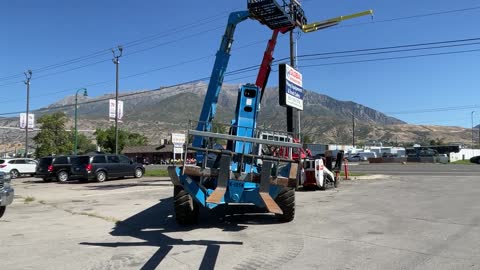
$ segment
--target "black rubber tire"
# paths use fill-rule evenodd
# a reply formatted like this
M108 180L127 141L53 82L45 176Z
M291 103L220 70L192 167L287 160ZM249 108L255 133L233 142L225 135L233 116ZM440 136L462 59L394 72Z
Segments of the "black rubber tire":
M58 182L60 182L64 183L68 181L70 177L69 176L68 172L64 171L60 171L59 173L58 171L56 178Z
M6 206L0 206L0 218L4 215L6 208Z
M140 168L136 168L134 173L134 177L136 178L140 178L143 177L143 170Z
M283 214L282 215L276 214L277 218L282 222L289 222L293 220L295 215L295 189L293 188L289 188L285 187L287 188L283 188L275 199L275 201L279 206L283 212Z
M185 191L183 187L178 185L174 187L174 202L175 218L177 223L181 225L192 225L198 223L199 215L199 207L197 202L193 200L193 199L189 193Z
M95 175L95 178L97 182L105 182L103 181L107 180L107 175L105 171L99 170L101 171L97 171Z
M19 170L13 169L10 171L10 175L12 179L14 179L20 176L20 175L18 171Z

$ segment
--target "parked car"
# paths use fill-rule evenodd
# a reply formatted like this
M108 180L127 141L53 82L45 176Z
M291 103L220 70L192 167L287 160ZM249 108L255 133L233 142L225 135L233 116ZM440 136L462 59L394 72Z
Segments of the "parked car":
M10 187L10 182L11 178L9 173L1 172L0 173L0 219L4 214L7 206L12 203L14 196L14 189Z
M351 162L357 162L362 160L362 157L359 155L353 155L355 156L348 157L347 160Z
M130 176L137 178L141 178L145 171L143 164L135 162L123 155L105 154L94 154L92 155L85 155L77 157L72 165L71 174L72 177L77 177L82 181L95 180L98 182L102 182L110 178L118 178Z
M473 163L475 163L480 164L480 156L476 156L471 158L470 157L470 162Z
M72 179L71 174L71 168L72 164L77 157L75 156L47 156L49 157L44 157L39 160L39 163L36 168L35 175L36 178L42 178L46 182L53 181L51 180L56 180L60 182L66 182L71 179Z
M35 174L35 170L37 165L37 161L27 158L14 158L12 159L0 159L0 172L2 172L9 173L12 179L18 177L22 175L29 175L33 176Z
M347 158L347 160L352 162L363 161L368 161L369 158L376 158L377 156L375 152L360 152L351 157Z

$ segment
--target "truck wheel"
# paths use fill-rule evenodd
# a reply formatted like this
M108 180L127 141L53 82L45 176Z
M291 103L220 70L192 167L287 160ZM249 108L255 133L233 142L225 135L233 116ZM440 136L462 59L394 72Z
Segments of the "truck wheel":
M107 179L107 175L105 171L98 171L98 173L97 171L95 175L96 177L96 181L99 182L103 182Z
M195 202L189 193L185 191L183 187L178 185L174 187L174 202L175 218L177 223L181 225L190 225L198 223L199 213L199 207L197 202Z
M69 174L65 171L61 171L57 173L57 179L58 181L63 183L68 181L69 179Z
M295 215L295 190L292 188L283 188L278 195L275 200L275 201L279 206L283 212L283 214L281 215L276 215L279 220L283 222L289 222L293 220Z
M0 218L4 215L6 208L6 206L0 206Z

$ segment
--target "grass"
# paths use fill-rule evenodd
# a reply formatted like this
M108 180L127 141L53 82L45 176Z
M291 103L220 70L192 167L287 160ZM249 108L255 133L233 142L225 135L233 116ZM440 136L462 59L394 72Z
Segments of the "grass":
M471 165L476 163L471 163L470 160L457 160L459 161L451 162L451 164L467 164Z
M168 172L169 171L160 169L157 169L153 170L148 170L145 172L145 176L149 176L164 177L169 177Z
M28 197L24 198L24 203L27 204L31 202L35 201L35 198L30 196L26 196Z

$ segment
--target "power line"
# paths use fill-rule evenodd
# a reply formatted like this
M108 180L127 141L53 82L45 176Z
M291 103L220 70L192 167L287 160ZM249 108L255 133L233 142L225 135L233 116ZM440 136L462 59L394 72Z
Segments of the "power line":
M457 13L476 10L480 9L480 6L474 6L472 7L443 11L430 13L413 15L409 16L400 17L389 19L380 20L376 21L359 23L349 24L340 25L334 28L336 28L351 27L365 25L381 23L397 21L405 20L414 19L425 17L429 17L433 16L449 14L453 13Z
M159 33L155 34L132 41L125 43L124 47L134 47L146 43L151 42L160 38L172 35L183 31L190 30L194 27L198 27L212 22L226 17L225 13L221 13L216 15L204 18L183 26L178 27ZM108 48L83 56L75 58L54 64L49 65L39 68L32 70L38 73L43 72L49 70L73 64L104 55L110 52L110 48ZM23 76L23 74L16 74L8 76L2 77L1 76L0 81L8 80ZM99 63L98 61L93 64ZM211 29L206 31L212 31ZM159 47L156 46L152 48Z
M174 32L174 33L185 30L191 30L191 27L195 27L200 25L209 23L225 17L224 13L221 13L213 17L208 17L186 25L160 33L152 35L129 42L125 43L125 47L131 47L135 46L158 39L158 38L167 36ZM480 6L476 6L472 7L445 11L429 13L383 20L366 23L362 23L338 26L335 28L363 25L367 24L388 22L402 20L412 19L424 17L469 11L480 9ZM76 58L59 63L50 65L34 70L37 73L75 63L100 56L110 51L110 49L105 49L85 56ZM7 80L21 76L23 74L18 74L0 78L0 81ZM137 51L140 52L159 47L166 44L159 45ZM0 85L1 86L5 86L19 83L17 82L12 82L12 83ZM100 63L105 61L100 61L90 64L92 65ZM77 69L75 68L64 71L66 72ZM90 65L84 65L79 68L86 67ZM41 78L46 76L40 76L36 78ZM60 74L57 72L51 75ZM174 41L166 43L167 44L174 42ZM134 53L129 54L136 54L135 50Z
M447 107L433 108L417 110L408 110L393 112L385 112L385 114L393 115L406 114L412 114L427 113L434 112L449 111L464 110L471 109L480 108L480 105L463 105L461 106L455 106Z
M455 40L431 42L427 43L412 44L393 46L362 49L345 51L331 52L326 52L314 54L300 55L299 58L326 55L334 55L334 56L323 58L324 59L338 58L354 56L375 54L384 53L402 52L429 49L434 49L461 46L470 46L478 43L454 44L450 43L454 43L480 40L480 38L471 38L467 39L459 39ZM339 62L322 64L306 65L300 67L312 67L354 63L379 61L408 58L412 58L448 54L462 53L478 51L479 50L468 50L466 51L459 51L438 53L419 55L401 56L386 58L361 60L355 61ZM122 79L130 78L178 66L193 62L199 61L215 56L213 55L209 55L178 63L153 69L123 77ZM250 66L227 72L225 75L229 76L258 70L259 64ZM393 51L375 52L377 50L383 50L395 48L409 48L411 49ZM421 48L410 48L412 47L431 45L435 45L437 44L451 44L449 45ZM335 54L341 54L350 53L352 52L371 52L365 54L345 55L335 56ZM89 87L104 84L111 81L103 81L102 82L94 83L89 85L85 85L82 87ZM51 93L54 94L71 91L71 89L59 91L53 92ZM243 48L254 45L260 42L254 42L243 46ZM287 58L281 58L281 59L273 61L273 63L278 63ZM316 59L307 59L311 61ZM44 94L40 96L46 96ZM8 100L3 101L7 102Z
M372 62L385 61L392 60L405 59L412 58L416 58L432 56L446 55L467 53L476 52L480 51L480 49L472 49L474 50L469 50L457 51L449 52L437 53L425 54L406 56L389 57L363 60L350 61L340 62L334 62L322 64L302 65L298 67L305 68L315 67L326 66L340 65L347 64L359 63Z

